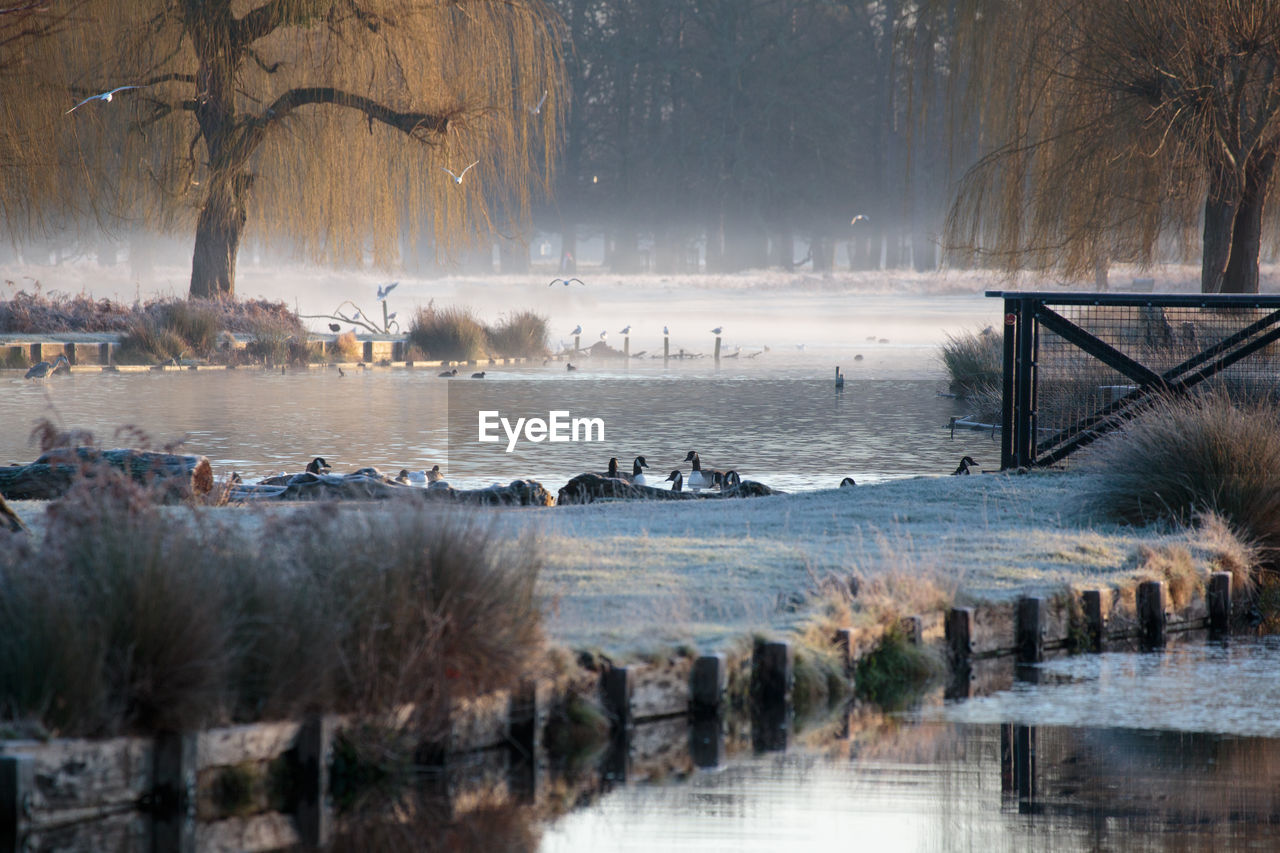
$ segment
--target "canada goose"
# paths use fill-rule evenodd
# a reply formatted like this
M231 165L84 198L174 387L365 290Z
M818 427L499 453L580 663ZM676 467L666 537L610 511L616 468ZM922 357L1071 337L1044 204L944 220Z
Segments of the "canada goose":
M330 466L324 458L320 457L315 457L312 461L308 463L305 469L307 473L316 474L326 473L330 470Z
M44 379L52 373L56 371L60 364L65 363L69 366L69 362L65 355L60 354L52 362L42 361L31 367L27 370L24 376L25 379Z
M447 371L442 372L437 376L444 378L448 378L456 376L458 372L456 367Z
M843 489L856 487L856 481L851 477L845 477L840 481L839 488Z
M426 474L429 483L435 483L443 480L443 475L438 464L435 464Z
M695 491L713 486L713 482L711 477L704 475L701 469L700 458L696 451L690 449L684 461L692 463L692 469L688 479L688 483L691 489Z
M737 471L732 469L721 474L721 487L722 489L741 485L741 477Z
M674 482L671 488L671 491L680 492L682 491L683 481L683 477L680 471L678 469L672 471L666 479L666 481Z
M646 460L643 456L636 456L633 462L633 471L631 477L632 484L637 485L646 486L650 485L649 479L641 470L648 467Z
M971 457L966 455L962 457L956 470L952 472L952 476L959 475L971 475L970 467L980 467L978 463Z
M616 457L612 457L609 459L607 471L604 476L608 478L619 479L626 479L625 475L621 473L618 465L618 461Z
M483 371L472 373L471 378L474 379L485 379L485 372Z
M837 365L836 369L835 386L838 389L843 389L845 384L845 378Z
M338 374L340 378L342 378L346 375L344 371L341 367L338 367Z

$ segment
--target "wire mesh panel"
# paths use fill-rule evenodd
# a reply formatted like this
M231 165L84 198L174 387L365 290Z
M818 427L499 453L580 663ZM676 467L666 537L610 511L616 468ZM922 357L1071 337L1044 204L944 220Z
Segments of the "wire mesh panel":
M1003 467L1058 464L1087 443L1124 422L1163 394L1180 394L1207 388L1224 388L1237 400L1276 395L1280 380L1280 296L994 293L1006 301Z

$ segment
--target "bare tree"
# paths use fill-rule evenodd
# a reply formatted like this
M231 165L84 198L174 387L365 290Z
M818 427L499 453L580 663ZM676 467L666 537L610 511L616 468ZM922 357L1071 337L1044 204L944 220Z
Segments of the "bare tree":
M1071 276L1086 276L1108 258L1151 263L1162 234L1190 230L1203 223L1202 288L1205 292L1257 292L1265 203L1274 183L1276 157L1280 152L1280 0L1041 0L1035 3L1000 0L961 0L955 33L967 51L972 90L966 113L976 119L990 148L962 182L947 229L953 246L997 256L1011 268L1057 269Z
M401 229L432 228L438 246L490 227L489 210L527 214L531 192L547 185L556 148L564 98L557 18L541 0L142 0L88 0L62 31L24 59L24 73L4 79L0 102L26 86L28 113L5 117L22 122L57 162L55 190L31 197L35 203L177 228L196 226L190 293L201 297L234 295L236 253L248 222L255 222L266 238L286 238L311 256L332 261L396 261ZM85 99L117 89L112 98Z

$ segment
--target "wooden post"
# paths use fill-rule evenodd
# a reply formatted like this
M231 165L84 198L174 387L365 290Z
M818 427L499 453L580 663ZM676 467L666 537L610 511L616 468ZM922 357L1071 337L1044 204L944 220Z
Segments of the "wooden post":
M847 678L853 674L854 668L852 641L853 629L843 628L836 631L834 639L834 643L841 658L842 666L842 671Z
M669 359L669 336L664 334L663 348L663 352L664 366Z
M508 706L508 739L512 754L512 766L511 781L517 800L523 803L535 802L541 780L539 758L542 748L542 732L545 726L545 703L540 701L539 685L535 679L525 679L511 693Z
M330 785L329 781L333 741L336 725L336 717L328 715L314 715L306 720L299 731L296 741L296 765L298 770L299 796L295 819L301 841L308 848L319 848L328 844L332 834L332 812L329 802Z
M624 338L624 357L628 359L630 358L630 350L629 335Z
M918 646L922 645L923 641L923 620L921 616L916 615L905 617L901 620L900 624L906 638L911 645Z
M153 826L153 849L167 851L194 851L196 846L194 814L196 803L198 751L197 747L198 737L193 733L167 733L156 736L153 763L153 787L151 800L154 817Z
M1230 630L1232 599L1232 580L1230 572L1215 572L1210 577L1208 587L1207 600L1209 612L1209 627L1211 635L1215 637L1221 637L1227 635Z
M723 716L710 716L701 718L695 717L689 728L689 751L695 766L704 769L716 769L723 763L724 753Z
M396 362L405 361L408 347L406 340L397 340L392 342L392 348L391 361Z
M793 656L791 646L785 642L758 642L754 648L751 677L752 734L754 748L758 751L781 751L787 748L789 737L791 705L791 694L793 683Z
M108 342L99 344L99 363L105 366L110 366L113 362L113 345Z
M30 817L28 811L35 789L35 772L34 763L28 756L0 755L0 851L16 851L25 850L20 824Z
M1165 644L1165 631L1166 627L1165 614L1166 600L1164 583L1157 581L1147 581L1139 584L1137 591L1137 610L1142 644L1145 649L1162 648Z
M1042 629L1043 599L1036 597L1022 597L1018 603L1017 612L1015 644L1017 651L1017 660L1021 663L1036 663L1043 660L1043 633Z
M718 366L720 362L721 344L721 336L717 335L715 338L714 349L714 360L716 365Z
M575 354L579 352L581 348L580 345L580 335L575 335L574 340L574 352Z
M371 340L363 342L362 354L363 353L362 361L370 365L374 363L374 342Z
M967 665L973 651L972 634L973 608L951 608L947 615L945 626L945 638L950 657L953 665L963 664Z
M1099 652L1103 650L1105 634L1105 620L1102 602L1102 590L1085 590L1082 595L1082 605L1087 641L1087 650L1094 652Z
M627 667L610 667L601 677L602 702L612 719L611 744L602 766L606 779L616 783L625 784L629 776L630 740L633 723L632 701L633 685L632 670Z
M727 687L727 672L725 656L721 654L699 656L694 662L691 672L691 711L695 717L718 716L722 711L724 694Z

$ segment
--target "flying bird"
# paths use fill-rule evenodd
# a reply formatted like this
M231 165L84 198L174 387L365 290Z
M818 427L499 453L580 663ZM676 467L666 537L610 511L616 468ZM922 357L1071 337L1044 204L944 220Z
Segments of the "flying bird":
M399 283L398 281L394 281L385 287L379 286L377 292L377 299L381 301L386 299L390 292L397 287Z
M142 88L137 85L124 85L103 93L97 94L89 97L83 100L64 113L69 114L91 101L96 100L101 100L105 102L110 102L115 94L125 90Z
M538 103L533 107L529 108L531 114L536 115L540 114L541 109L547 98L548 93L545 89Z
M460 185L466 173L478 163L478 159L462 170L461 174L456 174L446 167L440 167L453 177L455 183Z
M860 222L869 222L869 217L865 215L857 214L851 221L851 225L855 225Z
M558 283L561 283L568 286L575 282L585 286L585 283L576 277L568 279L556 278L551 281L548 286L553 286Z
M580 324L575 327L575 329L569 334L574 335L581 335L582 331L581 325Z

